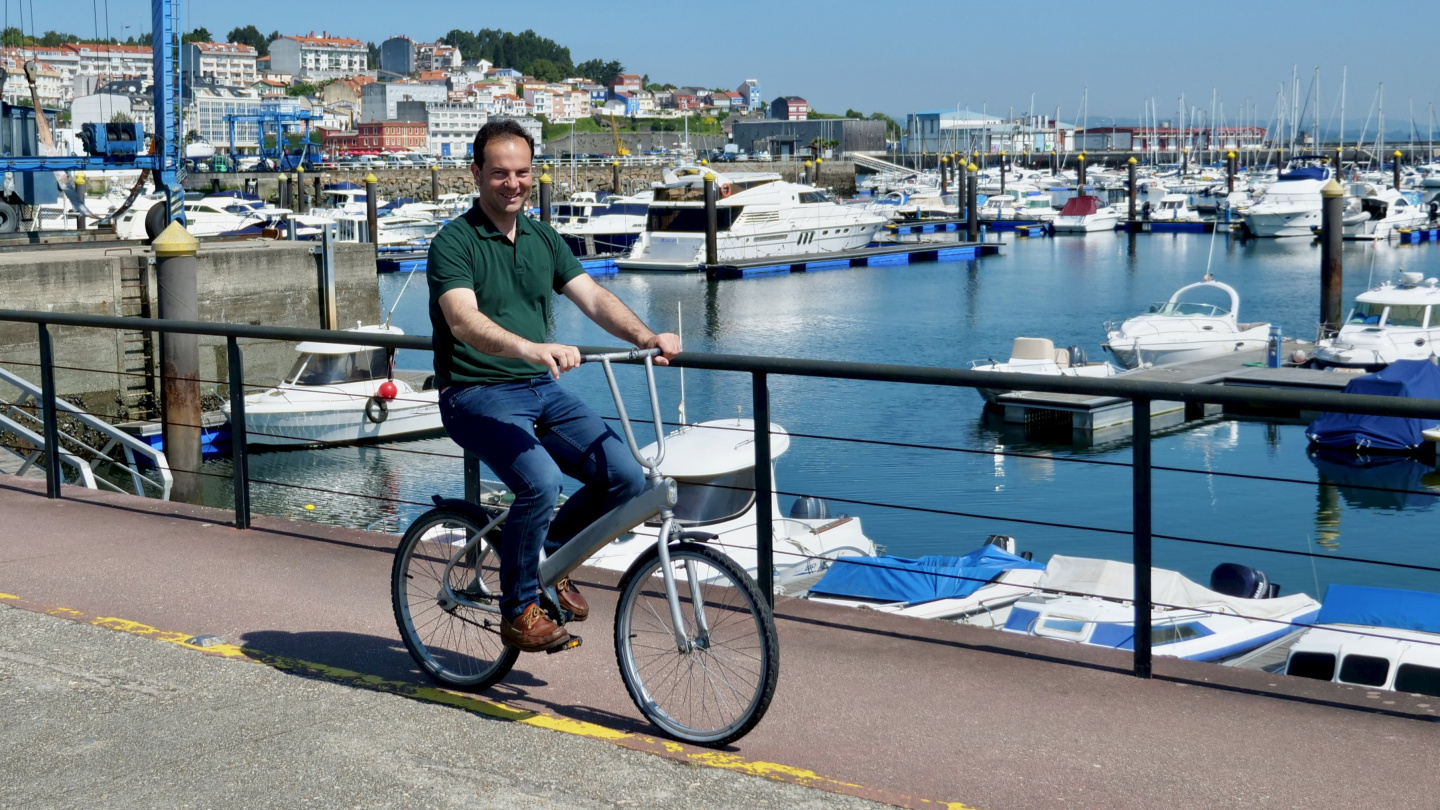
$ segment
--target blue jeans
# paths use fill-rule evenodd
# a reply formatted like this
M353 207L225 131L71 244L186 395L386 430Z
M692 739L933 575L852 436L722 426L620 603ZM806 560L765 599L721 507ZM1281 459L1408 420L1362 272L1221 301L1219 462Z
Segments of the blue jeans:
M442 422L452 441L479 457L516 497L502 530L500 555L501 611L512 622L537 597L539 556L542 544L549 555L597 518L640 493L645 486L645 475L624 441L581 401L547 374L527 381L489 385L451 386L439 393ZM563 485L562 473L583 483L551 519Z

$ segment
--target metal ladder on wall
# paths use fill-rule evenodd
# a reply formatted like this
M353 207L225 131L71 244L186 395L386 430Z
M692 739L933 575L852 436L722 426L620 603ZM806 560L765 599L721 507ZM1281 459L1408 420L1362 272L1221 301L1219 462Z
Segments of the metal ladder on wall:
M122 376L119 394L129 420L144 420L155 417L155 351L152 333L145 331L122 331L117 332L118 347ZM142 254L120 258L121 284L119 311L120 316L151 318L154 313L149 292L150 270L150 258Z
M108 441L98 449L70 433L58 431L63 443L58 449L62 467L73 470L79 484L91 489L103 488L122 493L127 492L144 497L153 493L167 501L174 481L165 454L125 432L63 400L56 399L56 410L106 437ZM5 369L0 367L0 382L20 391L14 400L0 399L0 438L8 433L26 443L28 447L0 439L1 455L18 459L18 464L0 464L0 471L22 476L32 472L45 453L41 388ZM144 458L153 469L153 478L142 473L137 457ZM131 490L115 483L102 473L108 473L120 480L128 480ZM67 448L79 447L84 456ZM111 455L118 450L123 460Z

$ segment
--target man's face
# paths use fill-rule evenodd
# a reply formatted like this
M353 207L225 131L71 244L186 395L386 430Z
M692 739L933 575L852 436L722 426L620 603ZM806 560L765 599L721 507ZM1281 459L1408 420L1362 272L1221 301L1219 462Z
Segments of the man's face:
M491 218L502 215L508 217L518 215L526 205L533 183L531 171L531 155L529 147L522 139L514 137L503 137L489 141L484 148L482 164L472 164L471 170L480 193L480 205Z

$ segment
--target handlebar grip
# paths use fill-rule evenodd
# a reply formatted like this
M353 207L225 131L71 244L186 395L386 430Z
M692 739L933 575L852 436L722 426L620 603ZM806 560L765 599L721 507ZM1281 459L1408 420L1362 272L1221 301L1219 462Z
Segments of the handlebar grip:
M582 354L580 363L597 362L605 360L616 362L638 360L648 356L658 356L662 353L658 347L648 349L635 349L623 352L595 354Z

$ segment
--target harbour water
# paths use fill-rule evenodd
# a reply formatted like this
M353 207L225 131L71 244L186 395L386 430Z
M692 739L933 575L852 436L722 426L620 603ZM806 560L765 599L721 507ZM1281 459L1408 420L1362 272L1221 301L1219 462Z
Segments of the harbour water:
M687 350L968 368L971 360L1006 357L1015 335L1049 337L1058 346L1078 345L1101 360L1102 322L1135 314L1210 270L1241 293L1241 320L1271 320L1293 338L1313 339L1318 316L1319 248L1308 240L1237 241L1226 236L1092 234L1081 237L1007 239L1002 255L966 262L934 262L713 282L695 274L623 274L603 282L656 329L676 330L681 317ZM798 437L777 466L777 490L877 505L832 503L833 510L863 517L866 533L896 555L964 554L992 533L1012 534L1041 561L1055 553L1129 560L1130 469L1077 461L1129 462L1128 440L1083 447L1038 439L984 417L979 395L963 389L772 377L772 419L793 433L949 448L939 451ZM1303 425L1213 418L1155 434L1155 464L1200 471L1154 473L1155 533L1275 549L1439 566L1433 498L1207 475L1222 472L1316 481L1320 474L1308 457ZM458 449L445 438L391 445L258 454L250 458L255 512L400 532L436 493L459 496L463 489ZM1331 581L1440 591L1440 576L1425 572L1157 539L1154 562L1205 583L1214 564L1231 560L1263 569L1288 592L1319 594ZM1369 284L1395 278L1400 268L1440 276L1440 254L1435 245L1348 244L1345 249L1347 301ZM750 415L749 375L690 371L685 373L686 415L692 421ZM566 302L556 305L556 340L587 345L617 345ZM411 334L429 334L424 278L419 275L399 303L393 322ZM1416 461L1380 482L1359 474L1351 482L1440 491L1440 476ZM605 415L614 412L599 369L584 366L563 379ZM680 374L672 369L659 371L664 417L675 420ZM638 370L621 369L633 415L645 404ZM379 280L383 309L388 311L406 278L392 274ZM213 505L229 506L226 482L213 477L206 495ZM1008 522L1003 517L1116 530L1110 533ZM401 368L427 368L429 354L401 353ZM884 507L879 504L966 513L969 517ZM207 462L207 472L228 474L228 461Z

